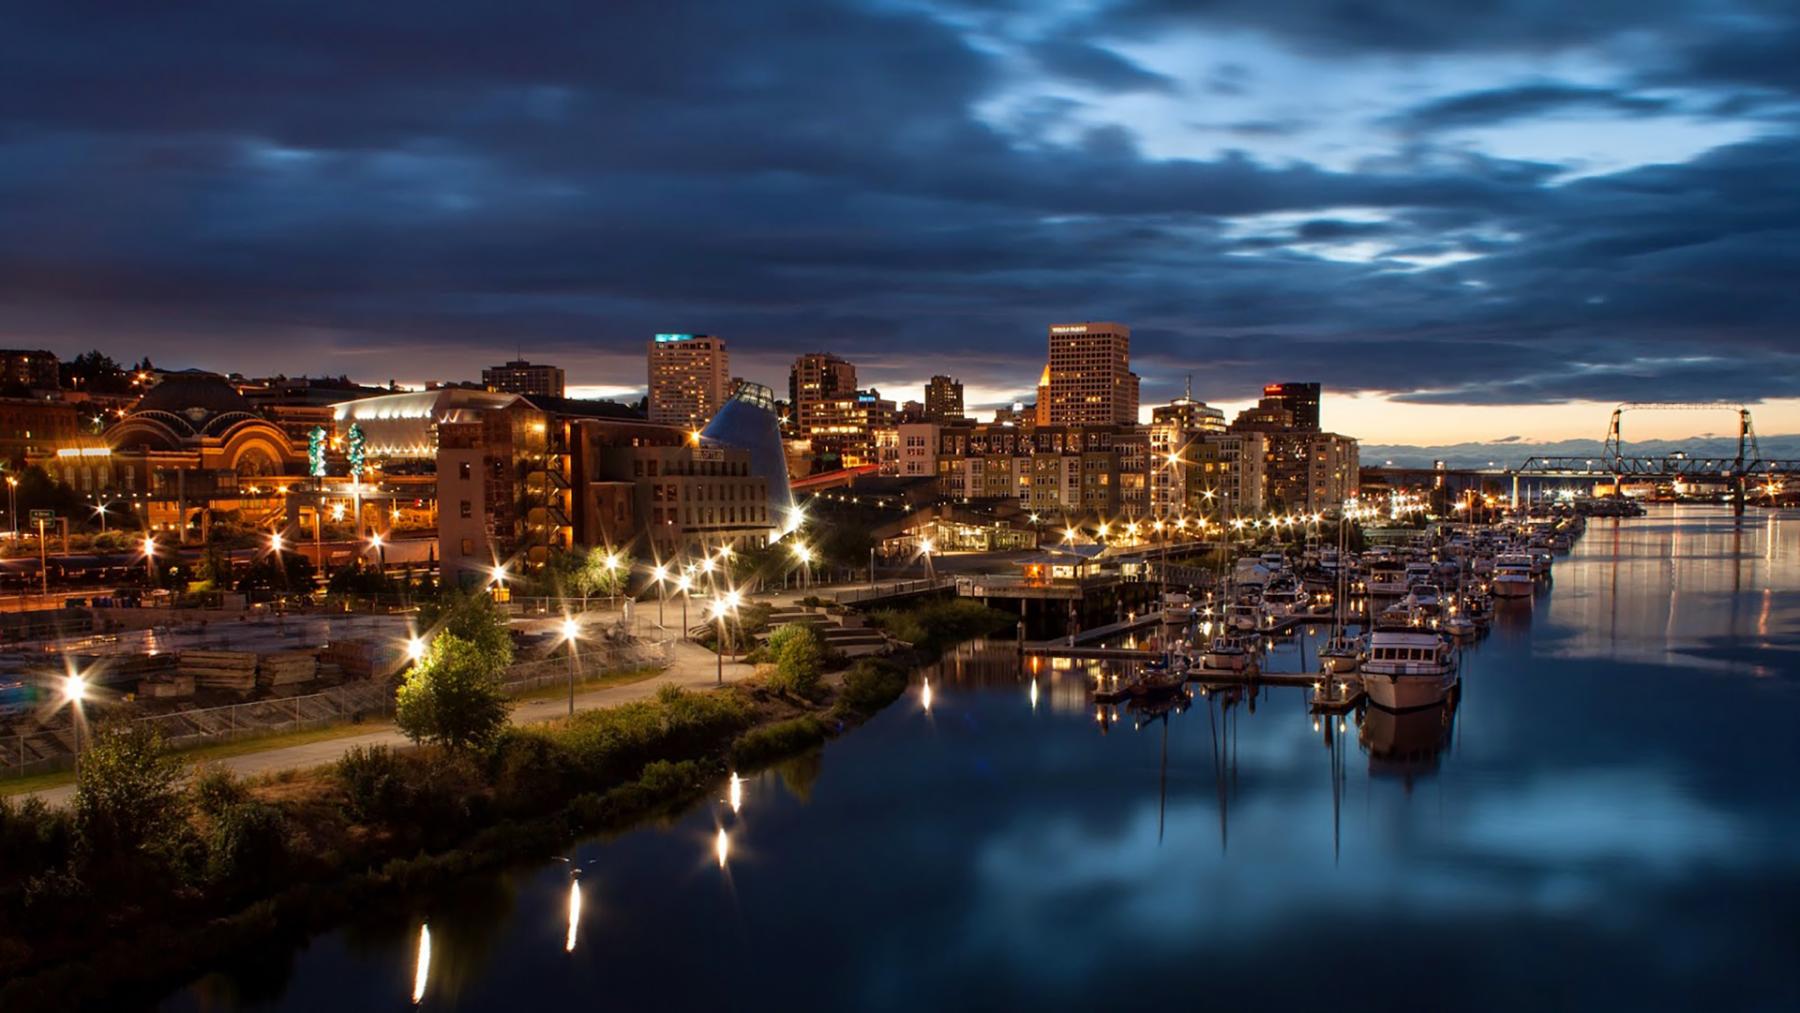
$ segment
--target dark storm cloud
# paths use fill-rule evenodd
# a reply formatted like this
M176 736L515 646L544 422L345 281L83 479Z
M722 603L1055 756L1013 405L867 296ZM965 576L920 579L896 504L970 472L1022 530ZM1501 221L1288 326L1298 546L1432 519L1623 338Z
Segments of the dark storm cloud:
M1410 132L1426 132L1444 129L1485 126L1567 112L1606 112L1630 115L1649 115L1668 111L1673 103L1668 99L1628 94L1614 89L1578 86L1554 82L1542 82L1455 95L1426 102L1389 119L1393 125Z
M478 5L33 5L8 16L8 59L0 62L0 327L8 341L225 368L357 371L372 377L468 376L487 357L516 348L578 364L572 383L641 384L641 340L653 330L714 330L757 363L821 346L924 375L933 356L957 355L967 382L1026 394L1042 361L1044 325L1058 318L1130 321L1150 395L1171 395L1191 369L1200 395L1235 399L1293 361L1311 361L1334 388L1416 390L1415 399L1456 403L1667 394L1750 397L1791 393L1800 376L1789 336L1796 324L1797 142L1790 128L1679 163L1565 182L1566 165L1436 146L1425 127L1526 122L1569 108L1653 112L1633 89L1521 83L1419 99L1405 115L1418 136L1351 169L1233 152L1205 158L1152 158L1140 125L1093 122L1098 106L1052 92L1072 80L1094 98L1168 96L1180 83L1062 25L1038 25L1020 44L1044 87L991 119L983 104L1020 83L1018 66L931 13L824 1L797 4L511 5L503 19ZM1129 7L1107 24L1122 34L1176 21L1249 27L1307 46L1411 52L1554 48L1627 31L1682 5L1493 3L1473 12L1395 4L1223 3ZM1791 87L1777 62L1750 54L1726 68L1728 35L1702 17L1671 21L1656 82L1719 98ZM1265 84L1262 67L1197 67L1197 121L1251 140L1304 136L1309 120L1244 119L1224 104ZM983 15L1037 17L1034 5L998 6Z
M1048 40L1032 48L1034 58L1043 71L1051 76L1069 79L1111 92L1157 91L1172 92L1176 90L1176 83L1167 76L1149 71L1115 52L1082 40L1065 38Z

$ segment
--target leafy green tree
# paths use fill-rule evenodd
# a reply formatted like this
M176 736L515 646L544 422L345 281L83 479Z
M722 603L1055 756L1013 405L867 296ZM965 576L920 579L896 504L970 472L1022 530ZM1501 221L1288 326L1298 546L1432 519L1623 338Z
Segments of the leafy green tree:
M766 649L777 670L771 684L778 689L798 696L811 697L817 690L825 654L825 644L819 633L809 624L793 623L778 628L768 639Z
M159 735L137 723L119 723L100 727L77 767L76 786L72 804L76 857L83 868L124 878L140 872L156 872L167 868L187 831L187 795L182 786L180 766L162 754Z
M448 632L437 634L421 660L410 669L397 693L395 719L399 729L413 741L441 745L458 751L490 744L506 724L510 703L502 691L498 669L479 645Z
M589 549L575 575L575 588L585 597L609 597L621 593L625 588L630 570L629 560L613 549L603 546L594 546Z
M456 590L421 607L419 619L422 628L434 635L448 634L474 645L494 671L501 671L512 663L514 653L509 620L487 593Z

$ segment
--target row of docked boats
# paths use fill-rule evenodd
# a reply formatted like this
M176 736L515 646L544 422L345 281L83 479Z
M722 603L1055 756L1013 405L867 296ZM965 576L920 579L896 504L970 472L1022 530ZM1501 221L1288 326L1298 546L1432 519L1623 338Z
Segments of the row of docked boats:
M1411 545L1373 547L1358 554L1340 546L1307 551L1295 559L1277 550L1239 559L1219 593L1208 593L1203 606L1183 591L1165 594L1162 618L1173 627L1198 626L1204 648L1195 652L1178 647L1145 674L1144 692L1161 692L1179 684L1177 672L1241 674L1258 667L1257 637L1296 618L1333 617L1332 633L1317 651L1322 672L1335 676L1357 674L1372 703L1394 711L1440 704L1453 693L1459 681L1460 646L1482 636L1492 624L1497 598L1528 598L1550 577L1556 555L1567 552L1584 529L1582 517L1566 515L1489 527L1443 526ZM1357 618L1362 632L1352 634L1348 611L1358 597L1367 616Z

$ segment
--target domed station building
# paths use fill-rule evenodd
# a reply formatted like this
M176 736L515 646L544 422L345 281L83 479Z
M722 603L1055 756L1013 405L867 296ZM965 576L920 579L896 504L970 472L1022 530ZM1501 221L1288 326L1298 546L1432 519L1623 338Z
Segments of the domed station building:
M278 517L288 485L300 479L306 471L306 444L249 403L225 377L207 371L170 372L104 432L57 448L37 462L98 508L107 507L122 525L178 532L207 508L239 510L249 522ZM120 518L121 506L135 511L136 525Z

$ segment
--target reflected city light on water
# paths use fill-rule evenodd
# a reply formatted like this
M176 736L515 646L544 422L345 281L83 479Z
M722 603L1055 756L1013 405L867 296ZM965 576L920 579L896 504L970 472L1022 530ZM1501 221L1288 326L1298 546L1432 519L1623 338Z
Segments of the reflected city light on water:
M726 866L729 854L730 843L728 835L725 829L721 827L717 832L715 840L715 849L718 865L722 869Z
M1040 694L1039 686L1037 681L1034 677L1030 682L1029 693L1029 698L1031 707L1034 712L1038 709Z
M415 967L415 973L411 1001L416 1005L420 1003L424 997L431 959L431 938L428 924L421 924Z
M927 712L931 711L933 696L932 689L929 679L924 679L921 692L921 704L923 709Z
M728 799L730 807L735 814L741 810L742 800L742 780L734 770L730 776Z
M565 944L565 952L573 952L576 946L582 903L581 883L579 879L571 879L568 903L568 920Z

